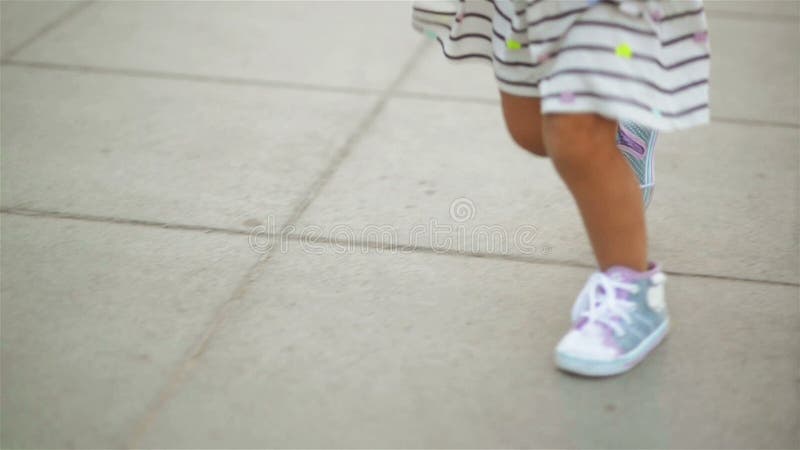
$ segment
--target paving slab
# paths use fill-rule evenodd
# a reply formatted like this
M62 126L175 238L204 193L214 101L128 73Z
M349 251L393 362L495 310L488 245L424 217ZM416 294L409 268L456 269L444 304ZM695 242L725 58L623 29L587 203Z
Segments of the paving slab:
M460 250L518 255L592 264L594 260L577 209L548 160L532 156L515 146L504 127L499 106L401 98L390 103L298 222L298 231L346 240L348 231L357 239L420 245ZM665 135L658 148L655 197L648 213L651 230L652 258L662 261L669 270L797 283L798 180L800 135L798 129L717 123L686 133ZM536 234L528 241L522 233L532 226ZM382 226L394 234L380 234Z
M81 2L64 0L54 1L25 1L3 0L0 4L0 53L5 57L9 51L14 50L62 15Z
M712 116L752 120L763 120L800 125L800 26L799 22L756 21L744 19L733 19L713 18L709 20L712 51L711 108Z
M800 73L797 69L800 65L800 27L796 22L753 20L742 18L717 17L710 15L709 22L712 50L711 96L712 116L716 117L800 124ZM492 66L487 62L451 62L443 56L437 44L431 43L423 58L400 87L402 92L417 94L441 94L486 100L498 101L499 95L493 80Z
M450 61L442 53L439 43L429 43L425 48L423 55L399 88L400 94L446 96L470 99L477 99L499 103L499 92L491 64L484 60L470 60Z
M390 226L394 235L390 238L402 244L417 244L445 250L491 251L488 233L498 226L506 238L495 243L493 253L525 254L551 257L558 260L591 258L579 216L560 180L547 159L535 158L515 145L504 128L499 106L454 102L401 99L391 100L336 173L298 221L298 232L313 231L313 227L320 227L324 236L345 237L335 227L352 229L357 239L374 241L371 232L375 227ZM514 233L532 226L536 230L529 248L515 245Z
M432 254L351 251L338 254L335 246L292 245L288 252L274 255L260 279L253 284L173 398L165 406L137 446L167 448L225 447L230 448L292 447L297 448L761 448L791 447L797 443L797 344L800 337L797 287L674 276L669 280L668 291L674 326L671 336L646 362L626 375L599 381L569 376L555 370L551 361L552 349L568 325L568 313L573 298L590 272L585 269Z
M168 378L209 325L216 309L228 299L239 281L255 260L245 237L109 224L2 215L2 389L3 395L2 448L121 448L135 421L142 416Z
M269 88L261 86L231 86L218 84L3 66L2 75L2 166L2 205L143 220L245 229L271 217L277 227L283 223L376 99L372 96Z
M658 147L656 162L656 187L654 200L648 213L651 238L651 251L674 270L796 283L800 283L800 255L798 251L800 193L800 129L719 123L678 134L663 134Z
M394 80L404 63L414 52L418 41L410 26L411 10L408 2L141 2L98 2L76 17L27 48L17 56L20 60L184 73L323 85L337 87L384 89Z

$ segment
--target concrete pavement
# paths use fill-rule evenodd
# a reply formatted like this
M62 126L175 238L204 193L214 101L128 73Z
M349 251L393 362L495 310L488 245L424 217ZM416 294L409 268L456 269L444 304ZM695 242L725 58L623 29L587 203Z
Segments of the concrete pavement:
M800 265L798 253L800 156L800 1L706 1L712 40L712 125L662 137L658 149L655 198L648 212L652 256L670 272L667 295L675 325L669 338L645 363L624 376L594 382L555 371L550 352L567 326L570 304L591 270L592 256L576 210L549 163L517 150L504 129L490 67L484 63L448 64L435 46L412 30L407 2L0 2L1 70L2 405L0 445L5 448L516 447L653 448L800 448Z

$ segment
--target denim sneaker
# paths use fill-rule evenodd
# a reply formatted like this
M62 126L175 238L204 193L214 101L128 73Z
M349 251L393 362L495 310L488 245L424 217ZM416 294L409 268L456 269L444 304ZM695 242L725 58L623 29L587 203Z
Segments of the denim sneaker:
M617 133L617 143L618 147L621 151L638 178L643 195L643 200L645 208L650 204L654 187L654 151L657 135L657 131L645 127L629 121L621 121L618 126Z
M648 272L637 272L626 267L616 266L604 272L594 272L579 295L572 309L572 328L560 341L555 351L556 365L563 370L587 376L608 376L622 373L632 368L660 343L669 330L669 318L664 296L665 275L658 265L651 263Z

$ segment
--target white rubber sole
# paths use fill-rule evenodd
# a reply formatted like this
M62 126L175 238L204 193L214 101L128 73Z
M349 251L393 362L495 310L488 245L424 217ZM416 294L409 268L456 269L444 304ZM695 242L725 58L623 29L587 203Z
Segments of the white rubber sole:
M608 361L591 360L579 358L557 352L555 352L555 362L557 367L565 371L591 377L600 377L617 375L626 372L634 367L650 353L654 349L660 344L669 331L669 318L667 318L652 334L645 339L635 348L626 354L616 359Z

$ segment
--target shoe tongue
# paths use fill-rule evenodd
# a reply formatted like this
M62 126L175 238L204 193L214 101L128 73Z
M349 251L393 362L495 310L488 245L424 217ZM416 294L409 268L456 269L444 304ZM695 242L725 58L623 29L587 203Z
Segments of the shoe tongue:
M632 282L647 277L646 272L639 272L624 266L613 266L606 270L604 273L611 278L618 281L628 282Z
M604 273L610 278L617 281L629 283L635 283L639 280L647 278L649 273L645 272L639 272L624 266L613 266L606 270ZM622 289L616 289L616 296L618 299L629 300L630 296L629 292Z

